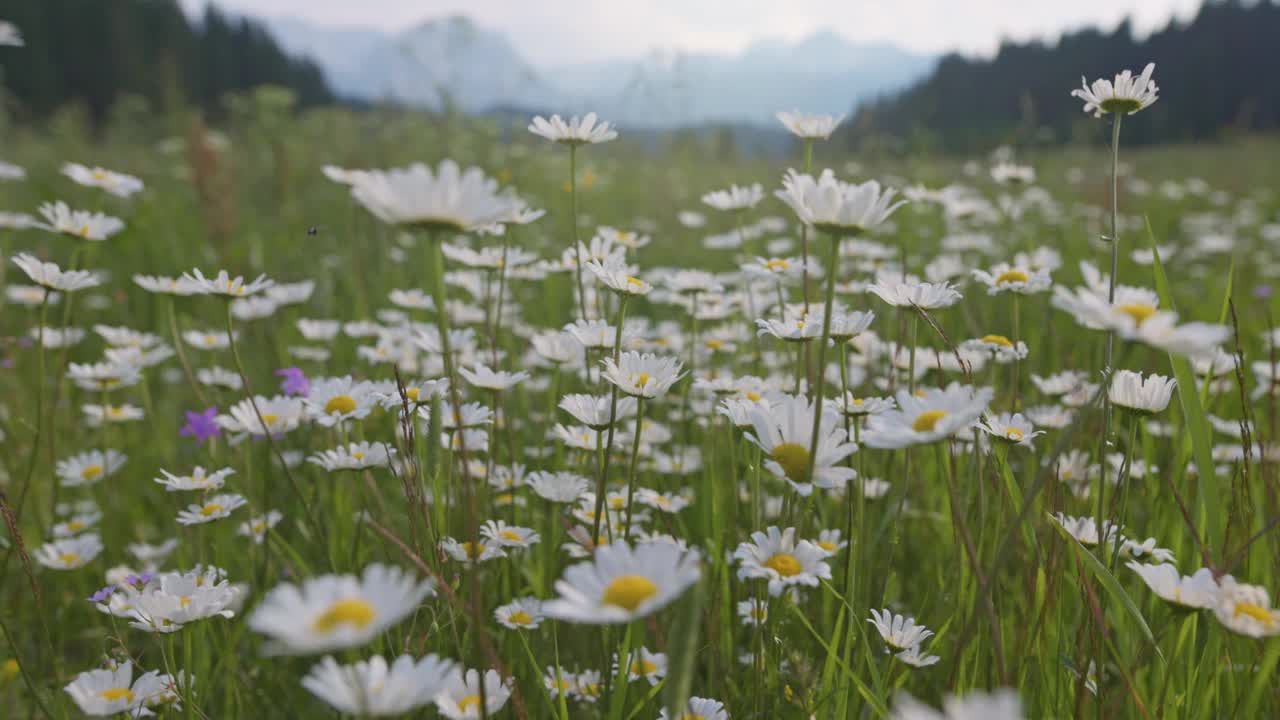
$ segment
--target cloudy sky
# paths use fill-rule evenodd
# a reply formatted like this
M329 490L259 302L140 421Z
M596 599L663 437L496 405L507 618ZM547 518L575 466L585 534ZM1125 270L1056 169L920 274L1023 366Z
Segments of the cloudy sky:
M430 18L464 13L483 26L503 32L524 57L535 64L548 65L635 56L655 47L732 53L761 38L798 39L821 29L832 30L854 41L890 43L915 50L932 51L959 50L970 53L991 53L1002 38L1054 37L1062 31L1092 24L1109 28L1129 16L1141 32L1163 27L1171 17L1189 18L1202 0L841 0L635 0L594 2L590 0L216 0L216 4L228 10L263 16L290 16L324 24L373 27L389 30L405 29ZM180 0L188 9L201 9L207 0Z

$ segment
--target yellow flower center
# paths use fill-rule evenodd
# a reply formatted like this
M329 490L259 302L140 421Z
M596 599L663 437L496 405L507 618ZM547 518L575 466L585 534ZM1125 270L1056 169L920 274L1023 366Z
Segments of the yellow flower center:
M274 424L280 420L279 416L275 414L266 413L262 414L262 419L265 424L269 426Z
M828 552L832 552L834 553L837 549L837 544L827 541L821 541L821 540L816 543L818 547L819 547Z
M91 464L84 467L80 474L83 480L90 481L96 479L104 474L104 467L100 464Z
M115 702L123 699L132 704L136 695L128 688L121 688L110 688L99 692L97 696L108 702Z
M652 378L649 374L645 373L639 373L636 379L636 385L641 388L645 388Z
M59 555L59 560L65 565L72 565L78 563L80 556L74 553L63 553Z
M776 258L767 261L766 266L769 270L774 271L784 270L788 269L790 265L789 261L785 259Z
M533 620L529 613L522 611L516 611L510 615L508 619L511 624L526 626L533 624Z
M83 238L88 238L90 234L91 230L90 226L86 224L80 228L78 234Z
M981 342L998 345L1004 347L1013 347L1013 343L1006 337L1001 335L989 334L991 335L986 335L981 338Z
M632 664L630 672L637 675L649 675L657 672L658 668L656 664L650 661L641 659Z
M1133 304L1125 304L1117 305L1116 308L1132 317L1136 324L1140 325L1157 312L1157 308L1148 304L1137 303Z
M332 632L342 625L348 625L356 629L362 629L372 623L376 616L374 608L367 602L361 599L352 598L337 601L317 617L313 624L313 630L320 633L328 633Z
M519 534L509 530L504 530L499 533L500 538L513 542L523 542L523 538Z
M807 448L796 443L783 443L776 446L770 453L770 458L782 468L786 477L797 484L805 482L808 474L809 452Z
M1008 427L1005 432L1006 437L1011 440L1020 441L1025 436L1018 428Z
M201 515L208 517L221 512L225 511L225 507L223 505L216 503L209 503L202 507L200 511Z
M762 605L756 605L750 610L751 617L756 620L762 622L767 619L768 612L767 611L767 607Z
M631 276L627 276L626 279L627 284L632 286L639 287L643 286L643 282L638 278Z
M77 532L85 528L85 523L78 521L71 521L66 524L66 529L70 532Z
M407 388L405 391L406 396L409 400L417 402L420 394L420 388Z
M352 458L358 461L364 459L365 453L359 451L351 453Z
M913 423L912 429L917 432L932 432L939 421L947 415L946 411L936 410L928 410L920 414Z
M479 558L485 550L485 545L482 543L471 542L469 541L461 544L467 557L473 560Z
M331 415L336 414L347 414L352 412L356 409L357 405L356 401L351 397L346 395L340 395L332 398L324 405L324 412Z
M618 607L630 611L635 611L638 606L649 598L657 594L659 588L648 578L641 575L620 575L611 581L606 588L602 600L603 604Z
M802 567L800 563L793 555L785 553L778 553L769 558L763 565L775 571L779 575L783 577L792 577L798 574L802 571Z
M752 402L758 402L763 398L760 394L753 391L749 391L745 393L745 398Z
M458 702L458 708L460 712L466 712L472 708L479 708L481 700L480 695L468 695Z
M723 341L716 339L707 339L704 344L707 348L713 350L717 350L722 349L724 345Z
M864 404L865 400L861 398L856 398L852 400L852 404L856 406L860 406Z
M1259 622L1269 628L1275 626L1277 622L1275 614L1269 609L1255 604L1247 603L1237 603L1234 610L1233 617L1237 617L1244 615L1249 617Z
M1025 283L1029 280L1029 276L1024 272L1020 270L1007 270L999 275L995 280L995 284L999 285L1018 282Z
M204 337L205 344L209 345L213 345L217 343L217 337L211 334L206 334Z
M180 596L180 605L184 608L189 606L191 602L190 596Z

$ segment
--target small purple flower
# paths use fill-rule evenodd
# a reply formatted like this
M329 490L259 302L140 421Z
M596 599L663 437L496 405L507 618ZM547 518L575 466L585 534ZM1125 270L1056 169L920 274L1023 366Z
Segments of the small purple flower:
M1272 297L1273 289L1269 284L1260 284L1254 288L1253 293L1256 298L1263 299L1268 299Z
M126 576L125 581L126 584L139 588L146 585L152 579L155 577L155 573L149 572L145 572L141 574L130 574Z
M221 433L215 419L217 415L217 407L211 407L202 412L184 411L187 423L179 431L180 436L189 437L194 437L199 445L211 438L218 437Z
M282 391L287 395L304 396L309 395L310 389L310 385L309 380L301 369L297 367L290 367L276 370L274 374L283 378L280 386Z
M107 602L109 598L113 595L116 590L116 587L112 585L108 585L95 593L87 599L90 603L98 604Z

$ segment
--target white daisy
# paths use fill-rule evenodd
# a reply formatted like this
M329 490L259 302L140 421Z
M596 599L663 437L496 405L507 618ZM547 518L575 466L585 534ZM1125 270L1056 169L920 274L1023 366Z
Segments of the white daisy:
M620 540L599 548L591 561L569 567L555 585L558 597L543 604L543 611L549 617L575 623L600 624L626 623L649 615L667 605L701 578L700 557L696 550L683 551L678 547L664 543L646 544L633 548Z
M81 164L68 162L63 166L61 172L74 182L84 186L100 188L117 197L127 198L143 189L143 182L134 176L115 172L99 167L90 168Z
M1014 445L1033 448L1033 439L1045 432L1035 430L1030 422L1022 414L999 413L999 414L986 416L979 422L977 427L991 436Z
M415 163L407 167L368 171L358 176L352 187L352 197L379 219L388 224L451 231L462 231L507 220L523 206L517 198L499 192L497 181L486 176L480 168L470 167L464 170L453 160L444 160L434 169L421 163Z
M86 533L78 536L55 540L40 546L31 554L42 567L58 570L70 570L82 567L95 559L103 549L101 538L97 533Z
M55 471L63 487L75 487L93 484L113 474L123 466L127 459L126 455L109 448L105 453L100 450L93 450L80 453L57 462Z
M752 208L759 204L764 198L763 188L758 182L748 186L731 185L728 189L706 193L702 197L702 202L715 209L723 211L739 211Z
M246 499L241 495L234 493L227 493L213 496L205 499L202 503L189 505L187 510L178 512L177 521L183 525L194 525L207 523L230 516L231 512L247 503Z
M1141 563L1131 560L1125 565L1140 575L1145 584L1162 599L1175 604L1194 609L1211 608L1216 604L1218 592L1218 584L1210 570L1206 568L1199 569L1192 576L1180 576L1176 567L1170 563L1150 564Z
M781 111L775 114L777 118L791 134L805 140L828 139L837 126L845 119L845 115L834 116L827 114L810 114L797 111L789 112Z
M1109 390L1109 399L1115 405L1143 413L1152 414L1162 412L1167 408L1176 386L1176 380L1164 376L1153 374L1144 378L1141 373L1118 369L1113 377Z
M767 581L769 594L776 597L789 587L800 585L816 587L822 579L830 580L832 576L830 566L824 561L830 554L806 540L795 541L795 528L780 529L771 525L767 530L752 533L751 542L739 543L732 556L740 565L738 572L739 579L761 579Z
M1005 292L1011 292L1021 294L1034 294L1048 290L1053 283L1048 270L1014 266L1007 263L1001 263L992 267L990 271L976 269L972 271L972 275L986 286L989 295L995 295Z
M482 716L493 717L506 704L511 694L515 679L511 678L505 680L495 670L487 670L484 675L483 692L479 671L474 669L468 669L464 672L453 672L434 699L439 712L450 720L479 720ZM481 708L483 702L483 713Z
M895 192L892 188L883 190L878 182L873 180L857 185L837 180L831 170L824 170L818 178L789 169L783 180L783 188L774 194L790 206L800 220L824 232L839 236L845 236L862 234L885 221L905 200L894 201Z
M47 224L37 225L42 229L92 241L104 241L122 231L125 226L122 220L104 214L78 210L73 211L62 200L55 203L45 203L38 208L39 213L45 218Z
M1082 88L1071 91L1071 96L1085 101L1084 111L1093 113L1095 117L1102 117L1103 113L1133 114L1153 104L1158 98L1158 89L1151 77L1155 67L1154 63L1147 63L1141 75L1135 78L1130 70L1126 70L1116 75L1113 81L1102 78L1097 80L1090 86L1086 79L1082 77Z
M569 145L598 144L616 139L618 132L610 128L610 123L602 121L597 123L597 113L591 112L582 117L573 116L567 122L558 115L553 115L549 120L540 116L535 116L528 127L529 132L554 142Z
M890 449L934 442L971 427L987 408L993 394L991 388L974 388L953 383L945 389L929 388L920 395L912 395L905 390L899 391L896 397L899 408L869 417L867 428L861 436L867 447Z
M624 394L638 398L653 399L665 394L684 374L680 372L682 364L678 358L657 356L628 351L621 354L617 363L611 358L606 358L603 363L602 377L617 386Z
M800 495L808 495L814 486L827 490L845 483L856 475L854 469L838 465L841 461L857 450L857 446L849 442L837 415L824 409L819 421L818 442L816 456L811 456L814 410L812 402L803 396L786 396L767 407L757 406L751 413L753 433L746 436L766 453L765 466L774 476L787 481Z
M495 609L494 616L498 623L509 629L520 630L534 629L540 625L544 618L542 612L542 601L534 597L525 597L516 599Z
M424 599L435 594L431 581L417 581L412 574L391 566L373 564L366 567L359 578L352 575L326 575L305 579L300 586L285 582L272 589L247 619L250 629L271 637L276 651L291 654L313 654L326 651L362 646L412 613Z
M1272 609L1268 591L1263 587L1239 583L1229 574L1219 579L1219 589L1213 609L1219 622L1233 632L1253 638L1262 638L1280 635L1280 609Z
M871 612L872 618L866 621L871 624L877 629L885 643L891 648L898 651L908 650L915 647L934 634L924 626L916 623L913 617L896 614L887 609L880 611L872 608Z
M269 279L264 275L260 275L254 280L247 282L240 276L231 277L226 270L220 270L214 278L206 278L199 268L195 268L191 272L183 274L182 281L196 294L220 295L233 298L249 296L265 290L274 285L274 281Z
M93 272L78 270L63 271L54 263L41 261L28 253L19 253L12 258L14 263L20 267L31 280L48 289L66 292L71 292L100 285L100 280Z
M418 660L409 655L401 655L389 664L381 655L341 666L332 656L327 656L301 679L301 684L310 692L344 714L368 717L403 715L432 702L460 670L456 662L430 654Z
M161 469L160 473L164 476L153 480L164 486L170 492L198 490L199 491L215 491L222 488L227 477L235 473L233 468L228 467L209 473L202 466L196 466L190 474L178 476Z
M308 462L318 465L327 471L332 472L347 470L358 470L376 467L387 467L396 454L395 448L390 448L383 442L360 441L314 454L308 458Z

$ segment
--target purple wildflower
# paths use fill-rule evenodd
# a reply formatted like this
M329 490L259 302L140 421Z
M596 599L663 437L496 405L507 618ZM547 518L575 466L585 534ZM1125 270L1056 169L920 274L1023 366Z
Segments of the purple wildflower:
M211 407L201 412L184 411L187 423L179 431L179 435L187 437L194 437L198 444L220 435L220 430L215 420L217 413L217 407Z
M1256 298L1263 299L1270 299L1273 294L1273 288L1267 284L1260 284L1253 289L1253 294Z
M108 585L96 592L87 599L89 602L97 604L104 603L113 595L116 590L116 587L112 585Z
M145 572L140 574L130 574L126 576L125 583L132 586L140 588L148 583L155 577L155 573L149 572Z
M283 378L280 386L282 391L287 395L304 396L309 395L310 389L310 385L309 380L301 369L297 367L290 367L276 370L274 374Z

